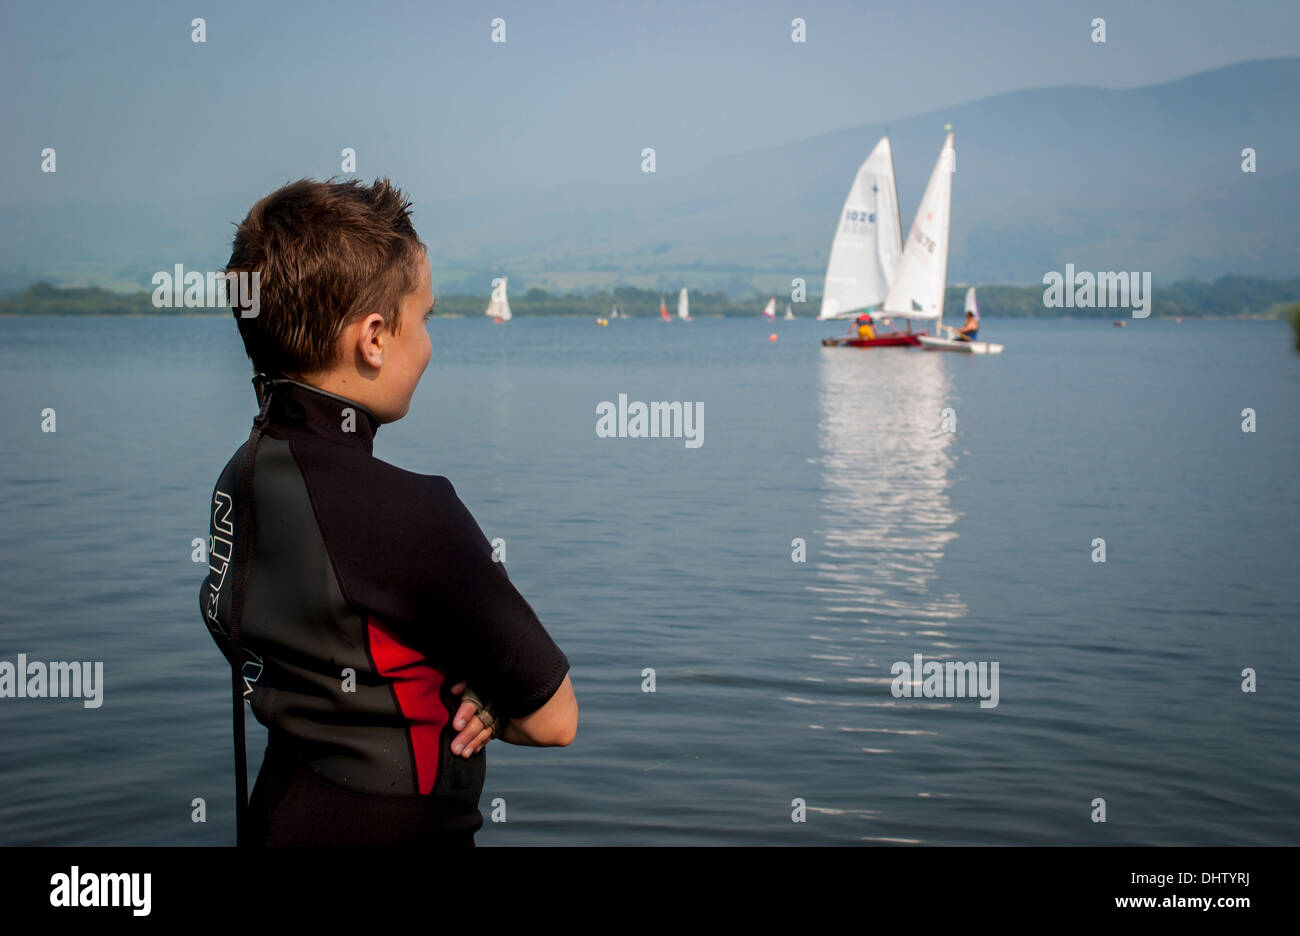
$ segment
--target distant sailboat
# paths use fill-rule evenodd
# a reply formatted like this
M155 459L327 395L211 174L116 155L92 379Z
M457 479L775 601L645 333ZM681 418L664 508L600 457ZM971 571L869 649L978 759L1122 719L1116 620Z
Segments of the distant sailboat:
M763 317L770 320L775 318L775 298L771 297L762 312Z
M508 277L502 277L498 284L494 287L491 300L485 312L486 316L490 317L497 323L503 323L509 321L512 317L507 294Z
M662 296L661 297L661 321L666 322L671 321L666 304Z
M928 183L899 265L898 273L885 302L884 311L888 314L935 320L937 333L941 331L948 256L954 150L953 135L950 130ZM969 341L926 336L919 339L923 349L973 353L1001 353L1003 346L979 341ZM966 306L978 314L973 287L967 291Z
M612 319L620 317L618 307L614 306L611 311L610 318Z
M787 304L784 320L794 320L795 318L793 313L789 304Z
M886 136L880 140L859 168L840 212L829 258L818 321L854 318L884 304L896 274L902 250L900 221L891 144ZM909 331L825 338L821 341L825 346L877 347L917 345L918 337Z
M688 293L687 288L684 287L680 290L678 304L678 318L684 321L690 321L689 304Z

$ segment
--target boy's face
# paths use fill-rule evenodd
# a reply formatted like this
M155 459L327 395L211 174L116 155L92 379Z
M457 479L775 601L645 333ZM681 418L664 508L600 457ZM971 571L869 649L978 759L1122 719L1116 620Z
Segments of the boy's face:
M381 406L375 409L376 415L385 422L397 420L406 414L415 389L431 358L432 345L425 323L425 317L432 307L434 300L431 285L431 273L429 261L425 258L420 261L420 283L414 291L405 295L400 302L400 335L387 334L380 382L385 385Z
M416 386L431 358L432 346L425 324L425 317L433 305L430 267L426 256L420 260L419 286L399 300L399 334L388 331L380 314L374 313L352 323L344 332L340 340L339 362L327 371L305 377L306 382L325 390L355 400L371 410L382 423L392 422L406 415Z

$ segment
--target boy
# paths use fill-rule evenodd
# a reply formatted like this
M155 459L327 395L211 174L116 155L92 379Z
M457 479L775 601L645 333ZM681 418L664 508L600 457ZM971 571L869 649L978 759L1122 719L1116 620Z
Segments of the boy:
M411 203L385 179L370 185L301 180L260 199L237 229L227 272L260 275L260 308L252 318L234 314L254 371L260 409L249 439L233 456L216 482L212 505L209 573L200 590L200 606L208 629L232 667L239 845L402 844L471 845L483 819L477 805L486 774L483 747L492 736L523 745L568 745L576 734L577 710L566 658L508 579L484 535L446 478L404 471L372 457L377 427L402 417L432 353L425 322L433 308L430 265L408 217ZM268 729L268 746L251 800L244 809L243 699Z

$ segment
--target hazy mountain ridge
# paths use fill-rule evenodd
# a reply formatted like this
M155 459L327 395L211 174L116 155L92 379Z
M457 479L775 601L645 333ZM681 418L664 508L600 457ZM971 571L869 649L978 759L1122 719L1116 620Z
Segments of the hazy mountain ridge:
M675 172L673 153L658 152L658 172L644 175L630 158L627 183L612 185L567 184L549 191L441 201L417 206L416 222L434 263L436 289L487 295L492 272L508 272L513 286L567 290L617 286L723 288L734 296L757 290L788 292L792 276L806 277L810 293L819 291L835 219L857 166L887 129L893 143L904 229L908 227L943 139L944 123L954 125L957 152L948 279L981 283L1040 283L1044 273L1072 262L1078 270L1150 270L1157 285L1184 278L1211 279L1231 272L1268 277L1292 277L1300 266L1300 134L1293 112L1300 95L1300 57L1246 62L1159 85L1117 91L1086 87L1062 87L1009 92L916 117L837 131L720 160L690 172ZM21 265L32 271L26 282L54 271L59 282L145 283L151 272L181 261L199 268L225 262L234 220L249 207L196 199L178 211L137 204L80 206L58 211L10 205L0 210L0 241L5 248L0 282ZM1242 173L1240 151L1249 145L1257 152L1257 173Z

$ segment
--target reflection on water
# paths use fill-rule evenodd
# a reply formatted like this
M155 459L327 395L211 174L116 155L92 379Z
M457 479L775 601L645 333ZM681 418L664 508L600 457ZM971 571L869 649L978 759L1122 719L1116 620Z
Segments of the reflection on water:
M951 404L944 357L900 349L857 350L825 348L820 361L824 555L813 590L821 596L822 621L865 625L865 633L938 635L943 624L965 614L965 605L936 582L937 569L958 517L948 498L951 432L941 431L941 411Z
M816 597L808 660L820 691L784 701L802 703L817 713L809 730L834 733L840 755L862 762L892 761L888 772L912 801L937 795L914 769L921 751L933 751L941 725L930 717L938 709L952 709L950 700L895 699L890 692L892 663L920 653L929 661L953 657L956 648L947 626L968 612L956 590L939 578L940 564L960 516L949 500L952 433L942 431L943 408L954 405L945 357L902 349L854 350L825 347L820 358L821 547L812 591ZM821 806L828 814L871 825L897 823L901 818L898 798L886 809L864 808L860 791L846 789ZM880 834L885 829L843 828L863 841L913 844L924 839ZM864 765L866 775L874 777L877 795L884 780L879 771ZM913 675L914 690L919 688L920 673ZM870 808L888 801L873 797Z
M952 404L945 360L941 356L896 349L861 351L826 348L820 360L820 441L823 482L821 529L823 543L814 584L808 587L818 598L810 657L832 690L819 701L797 700L820 708L839 730L884 735L914 733L915 726L880 722L875 715L864 725L851 714L896 709L899 703L889 692L892 663L922 652L926 659L948 659L955 649L945 625L967 613L961 598L937 579L939 564L959 516L949 499L952 432L941 431L942 410ZM894 750L874 744L860 748L867 755L890 754ZM950 703L909 700L908 706L945 707ZM831 687L837 684L855 689L846 699Z

